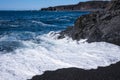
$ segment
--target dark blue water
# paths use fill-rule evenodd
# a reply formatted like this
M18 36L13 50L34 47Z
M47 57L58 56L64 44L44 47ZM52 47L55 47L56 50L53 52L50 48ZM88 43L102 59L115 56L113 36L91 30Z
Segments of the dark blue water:
M35 41L36 40L36 36L48 33L51 31L60 31L65 29L66 27L71 26L72 26L77 18L78 17L85 14L87 14L90 12L81 12L75 11L61 12L63 11L59 12L49 12L45 11L47 12L37 11L0 11L0 51L11 51L15 49L16 48L21 45L20 41L33 40Z

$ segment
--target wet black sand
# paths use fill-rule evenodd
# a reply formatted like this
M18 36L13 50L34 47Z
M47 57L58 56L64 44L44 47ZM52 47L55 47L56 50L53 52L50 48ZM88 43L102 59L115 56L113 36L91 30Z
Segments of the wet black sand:
M38 75L33 77L31 80L120 80L120 62L118 62L118 63L110 65L111 66L105 67L100 67L97 69L87 70L76 68L67 68L61 69L54 71L47 71L42 75Z

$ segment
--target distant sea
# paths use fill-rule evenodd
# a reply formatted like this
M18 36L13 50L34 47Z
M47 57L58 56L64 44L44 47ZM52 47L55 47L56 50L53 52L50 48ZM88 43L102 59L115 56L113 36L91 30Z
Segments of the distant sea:
M74 23L78 17L82 15L89 14L89 12L71 11L61 11L57 12L43 11L0 11L0 80L24 80L29 79L34 75L38 74L42 74L45 70L53 70L61 68L76 67L85 69L89 69L96 68L99 66L107 66L120 60L120 50L118 46L111 44L103 42L97 43L88 43L83 40L78 41L74 41L70 38L66 37L65 39L58 40L57 37L59 35L58 32L59 32L66 29L67 27L75 25L74 24Z

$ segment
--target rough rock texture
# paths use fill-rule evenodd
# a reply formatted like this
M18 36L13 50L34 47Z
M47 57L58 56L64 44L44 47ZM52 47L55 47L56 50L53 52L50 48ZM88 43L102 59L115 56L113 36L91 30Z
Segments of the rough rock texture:
M46 8L42 8L41 11L59 11L72 10L85 10L89 11L94 10L92 11L96 10L100 10L105 8L109 2L107 1L90 1L86 2L81 2L75 5L71 5L61 6L50 7Z
M120 6L118 5L120 5L120 1L118 0L112 0L112 2L110 2L114 4L110 4L109 10L120 10Z
M61 39L59 38L65 38L63 37L67 36L71 37L74 40L87 39L88 42L96 42L103 41L115 44L120 45L120 0L115 0L115 1L113 0L110 5L106 11L100 11L96 12L86 15L79 17L76 21L74 26L72 27L70 27L64 31L63 31L60 33L61 35L57 38Z
M120 61L119 63L111 65L112 66L105 67L101 67L95 70L86 70L75 68L60 69L55 71L46 71L43 75L39 76L39 75L33 77L31 80L120 80Z

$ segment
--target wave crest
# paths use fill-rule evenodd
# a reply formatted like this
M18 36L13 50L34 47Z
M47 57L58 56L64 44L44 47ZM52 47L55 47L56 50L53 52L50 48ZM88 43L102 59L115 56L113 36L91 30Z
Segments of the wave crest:
M34 23L44 26L54 26L56 25L47 24L40 21L37 21L33 20L32 23Z

